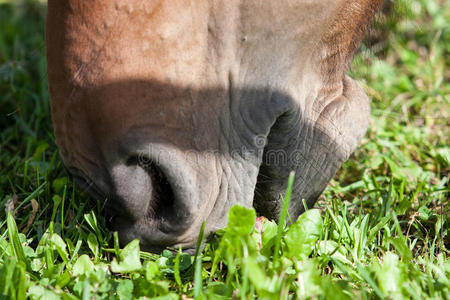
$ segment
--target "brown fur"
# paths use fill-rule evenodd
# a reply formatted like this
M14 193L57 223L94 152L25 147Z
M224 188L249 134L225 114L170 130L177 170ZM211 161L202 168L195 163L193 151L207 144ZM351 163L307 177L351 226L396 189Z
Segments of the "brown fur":
M358 1L346 1L324 36L321 40L319 48L322 48L324 55L321 62L321 66L323 73L330 77L336 77L336 74L343 76L349 66L352 58L376 12L378 12L385 0L360 0Z

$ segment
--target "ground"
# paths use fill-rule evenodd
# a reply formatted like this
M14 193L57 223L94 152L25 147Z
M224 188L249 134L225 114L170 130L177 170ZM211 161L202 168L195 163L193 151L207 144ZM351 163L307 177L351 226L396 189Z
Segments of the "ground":
M148 298L169 299L276 298L368 299L377 298L450 299L449 222L450 97L450 2L446 0L400 1L393 18L380 17L360 50L349 73L358 79L372 99L371 126L360 147L334 178L315 208L311 208L292 225L277 224L256 216L253 210L236 207L230 212L228 227L207 243L204 251L193 256L169 251L156 255L139 251L138 242L133 242L123 249L118 248L117 236L105 229L99 206L73 185L63 168L53 137L47 90L44 33L45 2L27 1L11 2L0 0L0 208L0 299L59 299Z

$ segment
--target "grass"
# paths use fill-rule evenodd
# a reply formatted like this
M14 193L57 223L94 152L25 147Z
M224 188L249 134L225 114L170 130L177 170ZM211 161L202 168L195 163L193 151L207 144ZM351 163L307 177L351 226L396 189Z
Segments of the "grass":
M120 250L117 235L106 231L98 204L92 202L69 181L59 158L52 133L45 68L44 22L45 8L40 2L26 1L19 5L0 2L0 217L0 299L111 299L151 298L166 299L280 298L361 299L450 299L449 220L450 104L450 2L437 0L404 2L406 18L380 29L385 38L372 40L370 50L362 46L350 72L359 80L373 100L371 126L359 149L342 168L321 197L319 203L287 227L256 216L254 210L235 206L230 212L227 228L218 232L201 253L191 256L180 251L176 254L166 251L159 255L142 252L136 240Z

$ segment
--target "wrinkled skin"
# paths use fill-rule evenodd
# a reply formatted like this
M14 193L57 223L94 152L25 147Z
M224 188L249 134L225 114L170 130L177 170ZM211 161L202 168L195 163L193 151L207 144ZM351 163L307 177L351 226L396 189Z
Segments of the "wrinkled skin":
M295 169L296 177L289 213L294 220L303 212L302 198L310 208L342 163L348 158L366 131L369 117L369 100L357 83L345 75L349 64L363 33L382 0L334 0L226 1L48 0L47 35L48 77L56 139L65 165L76 181L93 196L102 202L112 230L117 230L123 244L138 237L144 250L159 251L166 247L193 248L202 223L206 220L206 235L225 226L228 209L235 204L256 208L260 214L277 220L289 172Z

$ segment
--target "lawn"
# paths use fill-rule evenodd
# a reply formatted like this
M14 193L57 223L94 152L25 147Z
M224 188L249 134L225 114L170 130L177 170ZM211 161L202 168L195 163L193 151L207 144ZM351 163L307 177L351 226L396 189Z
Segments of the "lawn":
M359 148L340 170L316 204L291 225L278 224L257 216L254 210L236 206L230 210L228 227L218 232L197 255L166 251L159 255L139 251L139 242L134 241L121 250L116 235L107 231L98 204L92 201L69 180L59 157L53 135L47 87L44 34L45 2L27 1L0 2L0 299L124 299L157 297L161 299L223 299L229 298L304 299L450 299L449 175L450 167L450 0L417 0L401 2L394 18L381 18L361 47L350 71L361 83L372 100L372 116L370 128ZM284 203L289 201L289 190Z

